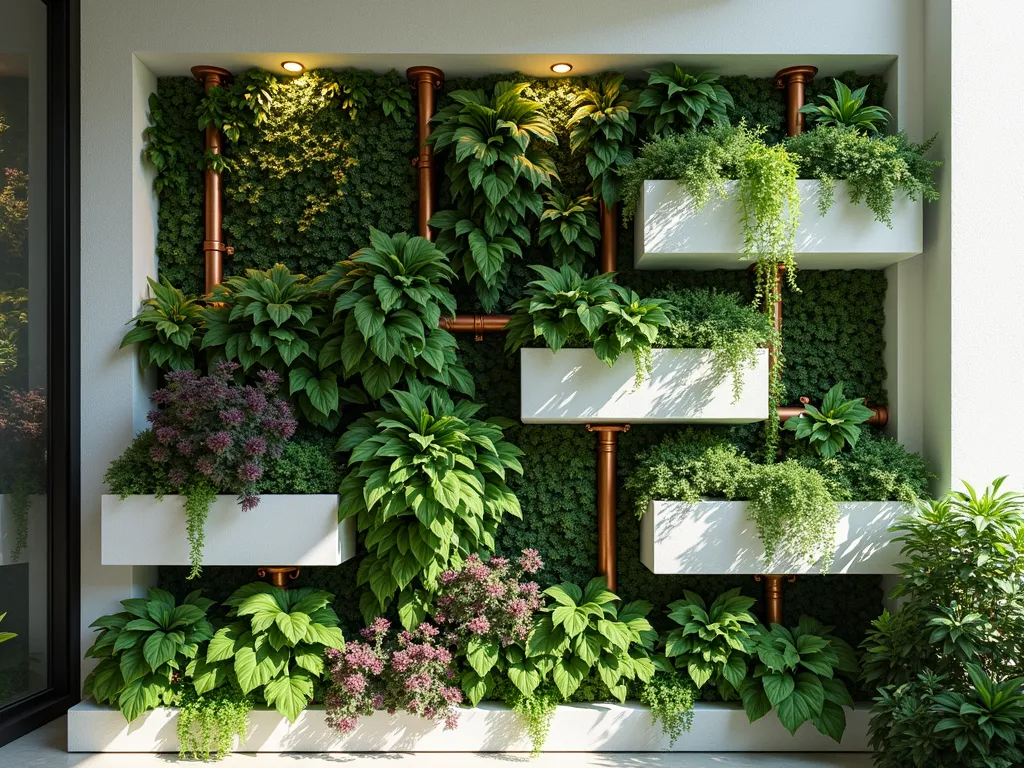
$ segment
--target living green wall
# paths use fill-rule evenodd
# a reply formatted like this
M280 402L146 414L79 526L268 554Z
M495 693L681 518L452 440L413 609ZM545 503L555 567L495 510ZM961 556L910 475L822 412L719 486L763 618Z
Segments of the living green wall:
M278 263L315 275L364 244L369 225L387 232L414 231L415 171L409 161L415 153L415 122L408 116L396 121L372 106L352 115L326 103L317 90L315 73L278 93L268 121L253 138L228 147L233 169L225 175L225 237L236 250L228 272ZM835 381L846 381L848 392L885 404L882 328L886 279L881 271L815 272L799 272L799 292L784 291L783 349L786 361L783 379L789 402L804 394L816 401ZM516 425L506 435L523 450L524 476L511 484L523 507L523 521L507 521L499 536L499 549L510 554L528 546L538 549L548 565L540 575L545 583L591 578L596 560L596 456L594 436L580 427ZM161 275L188 291L200 292L202 276L202 181L198 166L203 148L194 113L202 92L190 78L161 78L156 99L173 120L170 127L187 148L191 170L185 188L161 191L158 248ZM710 597L734 585L759 598L762 587L746 577L653 576L639 561L639 526L622 483L642 450L673 431L672 427L637 426L619 439L619 591L626 600L645 598L656 604L655 624L663 606L689 588ZM804 577L786 588L785 619L793 624L802 612L836 625L839 636L858 642L870 620L880 612L882 593L878 576ZM519 356L506 357L501 336L490 336L478 343L466 336L460 338L461 357L477 382L477 400L490 404L484 413L519 418ZM629 226L619 232L619 280L643 295L656 288L709 286L753 297L753 275L746 270L701 272L642 272L632 269L633 231ZM580 195L590 181L581 155L569 153L567 123L580 82L577 78L541 80L526 78L555 125L560 143L552 151L565 190ZM782 96L771 79L724 78L737 103L730 117L764 124L769 141L784 135ZM359 624L355 579L358 558L339 567L304 569L303 584L326 588L337 594L337 609L351 631ZM496 312L505 311L520 295L531 274L525 264L550 262L550 255L534 245L513 267ZM211 595L222 595L255 577L252 569L206 567L198 584ZM503 75L447 82L440 95L440 107L455 88L491 88ZM196 584L184 582L187 569L161 568L161 584L182 593ZM751 450L757 445L759 425L731 428L732 439ZM455 286L461 312L480 311L472 291ZM848 76L850 86L872 81L871 101L880 101L885 87L876 79ZM371 88L388 89L398 81L395 74L378 75ZM812 92L832 83L815 80Z

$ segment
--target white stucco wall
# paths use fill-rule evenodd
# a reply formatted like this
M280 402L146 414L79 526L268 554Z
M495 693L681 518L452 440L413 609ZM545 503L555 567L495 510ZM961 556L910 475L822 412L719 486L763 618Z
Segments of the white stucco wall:
M82 0L82 409L82 644L90 642L87 624L98 615L116 609L116 601L149 582L151 571L99 566L99 521L103 471L142 425L147 389L130 352L116 350L127 320L134 312L154 269L153 242L155 203L139 158L146 94L154 85L151 68L187 52L189 64L204 64L204 54L255 52L381 54L421 53L418 63L433 64L432 57L449 54L550 54L553 61L576 54L656 54L665 59L730 54L800 65L805 56L873 55L897 60L890 72L890 105L915 139L924 134L926 96L936 102L925 68L925 0L859 0L854 4L809 0L655 0L623 6L619 0L518 0L515 4L396 0L306 0L298 3L275 0ZM949 372L941 341L924 340L926 333L948 334L948 325L921 323L921 274L929 270L915 260L889 270L894 289L911 298L887 326L888 362L897 434L914 448L922 444L922 425L936 424L928 405L945 401L922 396L922 371ZM970 468L974 477L987 478L1006 464L1003 456ZM957 392L972 393L972 387L997 387L995 382L958 381ZM948 451L949 442L935 437L923 441L927 451ZM929 276L936 285L950 265L933 253L938 268ZM980 88L976 71L964 73L963 88ZM901 356L915 348L920 359L934 354L925 366ZM1005 247L998 256L1010 269L1013 250ZM975 224L967 222L961 236L967 241ZM932 231L943 226L942 217L931 222ZM942 292L930 297L942 307ZM995 110L984 108L990 122ZM978 265L977 253L967 264Z

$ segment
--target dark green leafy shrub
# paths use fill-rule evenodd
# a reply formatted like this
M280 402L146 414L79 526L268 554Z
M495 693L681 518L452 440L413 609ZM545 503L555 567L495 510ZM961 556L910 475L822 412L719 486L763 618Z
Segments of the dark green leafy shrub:
M600 233L594 201L590 196L582 196L574 199L556 190L547 197L538 232L538 243L550 245L553 255L553 264L556 269L566 266L580 273L584 272L588 260L596 258L597 244L600 240Z
M139 361L142 368L156 367L163 370L193 370L195 366L195 353L200 346L202 327L202 309L195 299L187 297L165 279L159 283L147 277L152 297L143 301L143 310L132 320L136 326L123 337L120 348L133 344L139 344Z
M608 73L586 83L587 87L572 101L576 110L565 125L572 129L570 144L573 153L582 148L587 147L586 165L592 179L592 196L608 207L617 203L621 185L620 170L633 159L632 147L637 129L636 121L631 112L635 106L637 93L623 84L624 75Z
M863 398L845 399L843 382L839 382L826 393L820 408L805 402L803 414L789 419L785 424L785 428L795 433L797 440L806 440L808 445L812 446L822 458L829 459L841 452L846 444L855 447L861 433L860 425L873 416L873 412L863 405Z
M648 70L647 87L640 92L636 102L635 111L646 116L645 127L650 136L663 136L672 132L681 133L685 130L694 129L706 124L728 124L727 109L734 105L730 93L718 82L718 75L707 73L692 75L682 70L678 65L668 63Z
M853 90L838 80L833 80L835 91L835 98L825 94L818 97L818 103L805 105L798 111L820 126L831 125L862 130L869 134L877 134L891 117L891 112L879 106L865 105L868 86Z

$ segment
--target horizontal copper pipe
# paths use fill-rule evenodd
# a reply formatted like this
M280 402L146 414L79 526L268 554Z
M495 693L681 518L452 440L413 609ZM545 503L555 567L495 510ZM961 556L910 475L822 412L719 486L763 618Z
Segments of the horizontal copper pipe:
M504 331L512 317L508 315L462 314L451 317L442 317L440 321L440 328L453 332L473 332L476 341L482 341L483 333L492 333Z
M881 427L885 427L888 422L888 411L886 406L866 406L875 413L867 422L869 425ZM780 422L784 422L791 418L797 417L803 414L805 410L803 406L780 407L777 409Z

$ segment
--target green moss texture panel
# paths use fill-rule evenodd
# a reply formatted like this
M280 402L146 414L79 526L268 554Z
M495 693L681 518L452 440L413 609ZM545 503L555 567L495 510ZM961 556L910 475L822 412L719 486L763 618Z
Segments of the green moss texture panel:
M314 72L282 91L255 140L229 147L233 169L225 177L227 242L236 249L227 271L281 264L316 275L365 243L369 225L389 233L415 230L415 121L407 116L396 122L369 105L353 119L321 97ZM815 272L799 272L800 293L786 290L783 317L786 401L805 395L817 401L835 381L846 381L848 394L885 404L882 330L886 279L881 271ZM498 548L507 555L532 546L547 562L540 580L546 585L564 580L584 582L592 576L596 559L596 437L578 426L517 425L508 430L508 438L523 450L524 476L510 482L522 505L523 520L511 520L499 531ZM157 95L170 120L169 130L181 140L190 170L185 191L165 189L160 196L158 251L161 274L190 293L202 291L203 187L198 165L203 148L194 113L202 92L191 78L160 78ZM639 526L621 484L641 451L678 428L640 425L619 439L619 593L627 600L643 598L654 602L653 622L663 627L663 607L689 589L710 598L733 585L758 598L762 587L746 577L654 576L639 562ZM786 623L806 613L836 626L838 635L856 643L881 606L879 577L805 577L786 587ZM557 130L559 146L550 148L566 191L580 195L590 181L582 153L571 154L566 126L579 79L540 80L514 75L496 75L485 78L448 80L438 98L442 107L457 88L490 88L500 79L529 80L529 96L543 102ZM518 356L506 357L500 333L477 343L468 335L460 337L461 357L476 380L478 401L488 404L483 414L519 418L520 379ZM633 270L633 228L619 230L618 279L644 296L658 288L714 287L753 299L753 275L747 270L703 272L653 272ZM768 140L777 141L784 135L784 102L772 79L722 78L737 102L729 117L766 125ZM333 591L348 635L358 628L357 557L337 568L307 568L301 583ZM185 582L186 568L160 568L161 584L180 594L198 585L214 599L255 578L255 569L208 567L196 584ZM497 311L505 311L532 276L526 263L551 263L551 253L535 245L512 268ZM758 424L729 430L736 444L753 451L759 439ZM852 87L870 83L869 102L879 102L885 93L879 78L843 77ZM480 311L472 290L456 285L460 311ZM397 81L394 73L377 76L372 88L391 89ZM809 92L832 91L830 78L814 80ZM442 180L439 206L444 208L446 191Z

